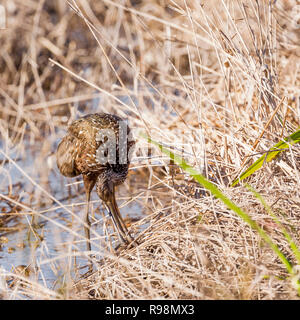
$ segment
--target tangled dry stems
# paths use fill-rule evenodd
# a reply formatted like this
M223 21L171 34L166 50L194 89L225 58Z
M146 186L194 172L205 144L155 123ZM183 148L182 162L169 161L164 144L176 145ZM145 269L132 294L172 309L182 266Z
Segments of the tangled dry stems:
M2 154L1 193L4 202L1 223L4 227L12 216L31 213L49 214L54 221L58 210L65 210L71 205L73 215L81 213L79 194L83 194L80 185L64 186L70 182L60 177L55 167L54 158L55 147L69 122L83 114L101 111L115 113L129 119L131 126L150 133L153 138L173 147L180 153L183 147L185 159L204 173L230 198L249 213L272 237L287 256L296 264L286 241L257 199L242 187L230 188L229 183L261 152L265 152L281 138L293 132L299 124L299 37L295 15L296 1L278 1L271 8L268 1L249 2L241 1L210 1L201 6L199 1L108 1L70 1L72 8L64 1L34 1L6 0L3 5L7 8L7 29L0 32L2 46L0 60L0 126ZM141 204L143 219L130 224L137 235L140 226L147 225L139 240L139 246L115 254L107 249L95 273L86 279L65 281L59 292L51 291L34 281L14 287L14 294L2 283L4 298L27 296L33 298L50 299L54 298L137 299L287 299L296 298L296 293L283 266L274 254L248 226L209 194L195 191L199 187L178 168L169 164L157 151L142 148L146 141L139 139L126 190L119 196L126 197L124 207L130 202ZM300 154L298 146L294 146L274 163L267 164L248 181L263 195L299 245L299 218ZM8 162L7 154L38 184L39 188ZM272 114L281 101L277 113Z

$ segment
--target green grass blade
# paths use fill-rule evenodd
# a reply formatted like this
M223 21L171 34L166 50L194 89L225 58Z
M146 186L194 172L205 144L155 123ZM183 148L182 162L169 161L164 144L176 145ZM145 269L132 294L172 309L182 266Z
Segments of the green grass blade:
M275 223L279 226L283 234L288 242L290 247L294 254L297 260L299 265L300 265L300 252L297 246L285 228L279 220L276 215L272 210L270 206L266 203L265 199L251 186L247 184L246 185L246 186L255 196L262 204L265 208L268 213L272 218Z
M282 262L286 267L287 271L291 274L293 274L293 267L289 261L272 240L254 220L252 220L250 216L228 198L213 184L210 182L194 168L187 164L183 158L175 154L161 145L161 144L153 140L147 136L143 134L140 135L148 140L148 142L158 146L161 151L169 156L171 160L172 160L188 173L198 182L208 190L216 197L222 201L228 208L232 210L240 217L246 222L250 225L250 227L257 231L262 238L266 241L277 255Z
M261 168L264 162L269 162L275 158L278 154L284 151L289 148L289 146L293 145L300 142L300 129L298 130L275 145L266 153L256 161L247 169L236 179L235 179L231 185L231 186L235 186L237 184L241 181L248 177Z

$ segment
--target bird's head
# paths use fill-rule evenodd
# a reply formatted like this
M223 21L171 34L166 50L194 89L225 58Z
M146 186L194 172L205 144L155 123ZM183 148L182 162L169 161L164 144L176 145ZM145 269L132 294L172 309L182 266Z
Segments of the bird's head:
M103 172L105 173L99 175L97 179L96 186L97 193L100 199L105 203L110 202L113 195L114 197L115 189L115 185L112 179L109 179L107 172Z

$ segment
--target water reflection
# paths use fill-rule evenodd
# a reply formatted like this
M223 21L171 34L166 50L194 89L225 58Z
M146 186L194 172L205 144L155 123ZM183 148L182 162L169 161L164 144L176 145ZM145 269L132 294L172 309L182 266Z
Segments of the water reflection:
M28 266L36 272L37 280L48 288L54 289L62 284L60 280L67 272L73 277L78 276L86 271L87 259L82 253L85 249L85 241L76 235L84 236L83 225L73 216L80 217L84 214L85 196L81 179L68 179L60 176L55 165L52 169L45 166L43 175L48 175L48 181L41 185L73 214L74 216L46 197L41 193L39 202L36 198L36 194L40 190L35 190L31 182L11 163L6 163L0 174L0 183L1 193L9 198L14 197L16 202L25 204L23 209L13 205L8 201L1 201L0 236L0 267L5 270L13 272L18 266ZM101 249L105 244L106 240L103 232L103 210L101 202L94 191L92 197L92 237L93 241L92 248L96 254L96 259L101 259ZM122 215L133 219L140 218L142 214L142 207L136 202L132 202L122 208L122 204L128 193L124 185L118 188L120 210ZM29 147L17 163L21 166L23 171L35 181L41 181L40 167L38 170L33 164L35 157ZM41 215L36 216L24 208L33 208ZM113 232L106 222L106 229L109 234ZM10 157L16 160L16 154L11 153ZM104 218L109 222L109 216ZM35 191L34 199L31 197Z

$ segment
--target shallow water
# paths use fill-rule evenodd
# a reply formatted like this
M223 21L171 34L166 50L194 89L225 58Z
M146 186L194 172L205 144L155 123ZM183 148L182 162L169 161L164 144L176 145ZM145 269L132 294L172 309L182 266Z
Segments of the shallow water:
M0 251L0 266L7 271L12 271L19 265L33 266L39 270L38 274L39 281L45 283L48 288L55 288L57 279L64 274L67 269L75 267L73 259L67 256L71 254L70 249L76 247L78 253L85 250L85 241L79 240L68 232L48 221L38 218L40 227L34 230L44 238L41 242L31 230L30 222L32 218L24 217L18 220L18 226L24 226L20 230L3 235L7 239L7 243L2 244L2 248ZM139 205L133 204L121 209L121 215L125 210L129 217L140 217L141 209ZM79 268L87 264L87 260L83 255L76 258L76 266L80 275L86 272L88 268ZM68 213L61 213L56 216L51 218L65 227L68 223L65 222L71 219ZM97 239L93 241L92 248L95 252L100 252L96 255L96 259L101 259L101 251L99 248L101 241ZM103 238L103 230L101 221L93 224L92 229L99 234L99 237ZM78 222L67 226L82 235L84 235L83 228ZM84 212L84 206L82 206L80 211ZM96 218L99 218L99 214L96 214Z
M10 151L9 156L13 159L20 159L15 163L21 168L19 169L12 163L5 163L0 173L0 192L8 197L11 183L13 185L12 194L15 200L41 214L33 218L26 208L12 209L7 201L0 200L0 209L2 213L16 212L27 214L12 216L10 221L5 220L0 231L0 269L13 272L16 267L22 265L28 266L37 271L35 279L50 289L57 289L61 284L61 278L69 271L73 279L87 271L86 267L88 260L82 253L86 247L86 242L74 233L84 236L83 225L75 218L83 216L85 205L85 197L81 177L70 179L61 176L56 166L54 153L50 153L42 160L38 158L37 145L33 146L26 142L26 146L15 151ZM91 237L93 241L92 246L96 259L101 259L101 248L107 241L104 236L103 229L103 211L108 224L109 218L100 201L95 191L92 191L92 204L90 212L90 219L92 223L92 230ZM122 207L125 198L129 198L130 194L124 185L117 189L121 215L135 220L142 217L142 208L136 201ZM40 190L23 174L22 170L44 189ZM47 192L67 208L62 208L59 204L50 199ZM56 149L58 138L51 143L51 152ZM107 235L113 232L111 227L107 227ZM9 228L16 228L16 231L10 232ZM73 217L67 210L74 212ZM3 151L6 146L0 145ZM74 259L74 252L78 255ZM118 239L113 243L118 244Z

